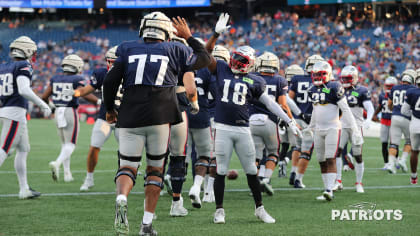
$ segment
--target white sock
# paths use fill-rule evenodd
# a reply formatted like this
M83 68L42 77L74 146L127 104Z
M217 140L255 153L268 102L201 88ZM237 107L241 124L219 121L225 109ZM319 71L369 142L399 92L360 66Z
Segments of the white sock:
M271 177L273 173L273 170L272 170L268 168L266 168L265 171L264 177L268 178L272 178Z
M265 169L266 171L265 165L261 165L259 170L258 175L260 177L264 177L265 175Z
M335 173L328 173L326 174L327 184L327 190L333 190L331 189L335 186L334 185L336 178L337 174Z
M302 174L298 172L296 174L296 179L298 179L302 184L302 181L304 174Z
M26 165L28 152L22 152L18 151L17 150L16 155L14 162L14 165L16 172L19 184L20 190L29 189L29 187L27 181L27 170Z
M291 172L295 172L296 174L297 170L297 166L292 166L291 171Z
M393 155L389 155L389 162L391 165L395 165L397 160L395 156Z
M116 201L126 201L127 203L127 197L125 195L121 194L119 194L116 199Z
M417 178L417 173L411 173L411 178Z
M343 161L341 157L341 156L337 158L336 159L337 175L337 180L340 180L341 182L342 177L342 173Z
M325 190L328 189L327 177L327 173L323 173L321 174L324 185L324 188Z
M401 158L401 162L404 162L405 163L407 159L408 155L409 157L409 152L403 152Z
M196 185L201 187L202 183L204 179L204 177L199 175L195 175L194 181L194 185Z
M94 173L92 172L87 172L86 178L92 180L93 180L93 177Z
M214 182L215 178L210 176L209 176L207 185L206 190L206 192L211 192L215 190L213 190L214 186Z
M143 224L147 225L152 223L154 214L150 212L146 211L144 211L144 215L143 217L142 224Z
M56 161L59 164L57 165L61 165L66 159L71 157L71 155L73 152L75 148L75 145L72 143L65 143L67 144L63 144L62 147L61 151Z
M63 161L63 165L64 173L71 173L70 168L70 158L68 158Z
M2 149L0 147L0 168L5 160L6 160L7 156L6 152Z
M362 180L364 172L364 162L360 163L355 163L356 180L357 183L362 183Z

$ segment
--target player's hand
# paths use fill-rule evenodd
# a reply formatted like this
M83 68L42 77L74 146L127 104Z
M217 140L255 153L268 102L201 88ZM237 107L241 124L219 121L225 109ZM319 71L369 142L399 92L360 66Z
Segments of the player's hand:
M374 115L372 118L372 121L377 122L379 122L379 120L377 116L378 115Z
M191 102L190 114L191 113L192 115L196 115L199 111L199 105L197 100L193 102Z
M75 94L75 90L74 92L73 88L63 88L61 93L63 94L61 95L68 96L73 96Z
M300 116L300 117L305 123L309 124L311 119L311 114L306 114L302 113Z
M174 32L176 36L183 38L186 40L191 37L192 37L192 35L190 31L190 29L185 19L183 18L178 16L177 18L172 18L174 28L178 31Z
M230 25L227 25L229 20L229 14L227 13L223 13L220 15L215 27L215 32L219 34L223 33L231 27Z
M111 111L106 113L106 121L110 124L116 123L117 119L117 112L114 110Z
M364 142L362 134L359 132L353 132L352 139L352 143L355 145L362 145Z
M365 120L363 124L363 128L365 129L369 129L371 124L371 121L369 120Z
M296 123L294 119L292 119L288 124L288 125L291 130L293 134L301 138L302 138L302 134L299 128L298 128Z
M97 105L99 105L99 107L102 103L102 99L98 99L97 101Z
M41 109L43 113L44 117L48 117L50 116L52 112L49 106L48 105L41 108Z

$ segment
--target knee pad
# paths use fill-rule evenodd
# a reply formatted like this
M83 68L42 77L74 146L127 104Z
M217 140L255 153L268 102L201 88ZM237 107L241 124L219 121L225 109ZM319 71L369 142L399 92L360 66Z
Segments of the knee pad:
M336 158L341 158L341 155L343 151L343 150L344 149L339 147L336 152L335 155Z
M147 164L148 166L157 167L161 167L167 163L165 163L166 159L167 153L166 153L159 155L153 155L146 153L147 160Z
M399 145L394 144L390 144L389 147L389 148L393 148L397 150L398 152L399 148Z
M301 159L305 159L309 161L311 160L311 155L307 153L303 153L298 157Z
M126 156L122 154L118 151L119 162L119 166L129 166L137 169L139 167L141 159L141 156Z
M148 185L154 185L160 187L162 190L164 186L163 183L163 176L160 172L156 171L150 171L152 172L147 172L145 176L144 175L145 184L144 182L144 187L146 187ZM160 182L155 180L149 180L148 177L150 176L155 176L160 178L161 180Z
M277 155L273 154L269 154L266 160L266 164L268 161L271 161L275 163L275 165L277 165L279 157Z
M216 168L217 166L216 162L216 158L210 158L210 162L209 167L212 168Z
M170 161L169 165L171 169L171 180L178 181L185 181L185 174L186 170L185 161L186 156L170 156Z
M357 163L361 163L363 160L362 159L362 155L354 155L354 157Z
M297 146L293 146L291 149L293 150L291 151L296 151L301 152L301 148Z
M195 167L200 166L202 166L208 168L210 165L210 157L202 156L201 155L195 163Z
M117 178L120 176L124 175L128 176L132 179L133 183L133 187L135 185L136 181L136 179L137 175L129 168L119 168L119 170L118 170L116 175L114 179L114 182L116 182Z

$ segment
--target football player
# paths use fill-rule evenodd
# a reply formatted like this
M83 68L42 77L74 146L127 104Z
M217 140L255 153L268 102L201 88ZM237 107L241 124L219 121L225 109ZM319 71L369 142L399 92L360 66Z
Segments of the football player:
M416 71L410 69L403 71L401 78L401 84L395 86L391 89L388 100L388 108L392 110L392 114L390 132L389 162L388 169L389 173L394 174L397 172L396 166L399 165L404 173L407 169L406 160L411 150L410 137L410 128L409 130L410 117L405 115L401 114L401 107L404 103L405 95L407 90L411 88L415 88L414 84L416 76ZM405 144L402 155L400 160L397 159L397 154L399 150L399 146L402 134L404 134Z
M384 164L383 170L387 170L389 164L388 159L388 146L390 135L391 118L392 114L392 110L389 109L387 105L389 94L393 86L398 85L398 81L395 77L391 76L386 79L384 85L383 91L379 96L379 103L377 108L373 116L372 120L377 122L380 120L376 117L381 111L381 118L380 122L381 124L380 133L380 137L382 145L382 153Z
M410 165L411 169L410 184L417 184L417 176L418 156L420 149L420 69L417 69L417 75L416 82L417 88L412 88L407 90L405 101L401 109L401 113L407 116L411 116L410 127L409 125L410 132L411 150Z
M107 122L112 123L116 122L119 129L119 168L115 180L117 186L116 209L114 226L117 234L128 234L129 230L127 215L127 197L135 183L138 169L144 146L146 150L147 163L145 181L145 199L144 214L139 235L157 235L157 232L153 229L152 224L156 206L163 183L163 167L168 148L168 141L170 137L170 125L182 122L183 118L179 109L176 94L176 86L178 82L178 76L182 73L206 67L209 63L210 56L199 42L193 38L185 19L179 17L173 20L178 36L186 39L192 50L177 42L169 42L173 34L171 19L161 12L153 12L144 16L141 22L139 34L142 40L123 42L117 49L117 59L107 74L103 86L103 92ZM124 94L119 110L118 120L114 102L121 80L123 84Z
M313 109L310 124L308 128L314 130L314 144L317 158L319 162L325 190L321 196L317 197L317 200L324 200L331 201L333 198L333 188L337 173L336 166L336 155L339 143L341 128L341 124L339 118L339 110L343 111L342 120L351 126L352 145L361 145L363 142L363 137L347 102L344 89L339 82L332 81L332 69L329 63L325 61L318 61L313 65L312 72L313 85L309 91L313 105Z
M76 89L85 85L85 79L79 75L83 69L84 62L77 54L72 54L65 57L62 61L61 66L63 71L63 75L56 75L51 78L47 88L42 95L42 99L47 102L50 96L52 96L52 102L56 108L55 113L56 124L61 143L61 151L56 160L49 163L52 173L52 179L57 182L59 178L59 171L61 164L63 164L64 174L64 181L69 182L74 181L70 169L70 161L71 155L75 149L79 131L79 119L77 109L79 105L79 99L70 95L64 95L63 90ZM87 99L91 99L96 103L98 99L94 96Z
M346 66L341 70L340 80L344 88L347 101L359 129L363 133L361 128L368 129L370 126L371 120L374 112L374 108L371 99L371 95L367 88L358 84L359 79L357 67L351 66ZM351 141L352 133L352 124L348 123L348 119L343 119L341 133L338 150L336 154L337 176L333 190L342 190L343 186L341 178L342 176L342 169L343 165L341 155L343 150L348 142ZM352 144L352 154L356 161L355 165L356 179L356 190L359 194L364 192L362 181L364 170L364 163L362 157L362 145ZM365 121L363 117L364 109L365 109L368 115Z
M235 150L243 168L247 176L248 185L252 192L255 203L255 215L261 220L266 223L275 223L275 219L270 216L265 210L262 201L259 182L257 178L257 168L255 164L255 151L249 125L248 103L253 99L258 100L264 104L269 110L280 118L285 120L291 127L295 134L298 134L299 130L294 122L287 115L278 104L271 99L268 95L264 93L265 87L264 79L249 72L253 66L255 57L254 49L248 46L242 46L233 52L229 64L221 60L216 60L212 56L210 65L208 67L211 73L216 74L216 86L217 90L215 124L216 128L215 151L217 166L217 173L214 185L214 189L216 205L216 210L213 221L215 224L225 223L225 214L223 206L223 202L225 185L225 177L228 171L229 164L233 150ZM229 18L229 14L225 13L220 16L215 28L215 32L206 44L206 49L210 52L212 51L219 35L230 27L227 25Z
M279 131L277 116L270 112L265 105L258 101L256 101L250 104L249 109L250 119L249 117L250 128L255 148L257 165L263 158L263 152L265 147L267 153L267 157L265 162L264 175L261 181L260 181L268 195L273 195L274 193L273 189L270 184L270 179L279 159L280 146L281 142ZM286 96L288 89L287 80L275 74L279 73L280 65L278 57L272 53L266 52L257 58L255 66L256 74L264 79L266 84L266 88L265 93L282 107L288 114L289 118L293 120L292 114L287 104Z
M27 179L27 170L26 166L28 153L30 149L28 133L26 116L28 100L39 106L45 117L50 116L51 110L47 104L33 92L30 85L33 71L31 63L35 59L37 47L34 41L26 36L21 36L14 40L10 45L10 56L14 62L0 64L0 100L1 104L0 111L0 123L2 127L0 141L1 146L0 153L0 167L12 149L16 149L16 154L14 164L20 189L19 194L20 199L36 198L40 196L40 193L30 188Z
M312 109L312 104L308 95L308 90L312 84L311 72L314 64L319 61L324 61L324 58L318 55L313 55L308 57L305 64L305 68L306 74L302 76L296 76L292 78L289 93L289 97L294 100L302 112L301 116L296 118L297 123L304 129L309 125ZM294 186L296 188L304 188L303 179L304 174L311 158L311 150L313 146L313 135L310 130L306 129L303 133L303 139L296 138L296 146L291 148L293 149L292 156L292 166L290 175L289 184Z
M114 129L114 134L117 141L118 141L118 129L115 129L115 126L107 123L105 115L105 108L100 99L98 99L100 106L99 114L92 131L90 146L87 158L87 174L83 184L80 188L80 191L87 191L94 186L94 170L97 164L100 150L104 144L108 139ZM82 97L92 93L97 90L102 92L102 87L103 81L107 72L112 66L117 57L115 55L117 47L118 46L114 46L107 51L105 55L105 59L107 64L107 68L98 68L94 70L90 79L90 84L75 90L72 88L67 89L63 89L63 94L67 96ZM120 91L117 95L116 103L120 103L122 94Z

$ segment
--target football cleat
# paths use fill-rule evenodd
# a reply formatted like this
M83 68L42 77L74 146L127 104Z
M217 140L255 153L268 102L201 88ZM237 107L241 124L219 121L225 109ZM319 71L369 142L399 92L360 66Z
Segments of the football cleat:
M152 223L148 224L141 224L140 233L139 231L139 236L156 236L159 234L153 229L152 224Z
M42 195L41 194L41 193L34 190L29 187L28 189L20 190L19 193L19 199L29 199L36 198Z
M293 186L295 181L296 173L295 172L291 172L290 175L289 181L289 185L292 185Z
M189 192L189 196L191 200L192 206L195 208L201 208L200 191L200 186L194 185L193 185L190 190Z
M417 175L415 178L411 177L409 178L411 179L410 183L413 185L417 184L417 179L418 181Z
M326 198L322 195L317 197L316 196L316 200L322 201L326 201Z
M225 213L223 208L218 208L214 214L214 217L213 222L216 224L225 224Z
M408 169L406 163L406 162L401 159L399 161L398 159L398 164L401 168L401 169L404 173L408 171Z
M93 179L89 179L86 177L84 181L84 182L80 188L80 191L87 191L93 187L94 185L94 181Z
M351 154L350 153L346 153L348 154L344 155L344 157L347 162L348 167L352 170L354 170L355 166L354 168L354 162Z
M296 179L294 184L294 188L305 188L306 186L298 179Z
M171 196L173 195L172 187L171 182L171 176L167 174L166 174L164 178L164 183L168 194Z
M322 195L317 197L316 199L322 201L330 201L334 198L333 193L332 191L325 190Z
M214 193L213 191L209 192L206 192L203 197L203 200L201 201L209 203L215 202L215 198Z
M351 170L349 166L348 165L344 165L343 167L343 171L345 171L346 172Z
M356 182L355 184L356 188L356 192L360 193L364 193L363 184L361 183Z
M394 163L389 163L388 167L387 168L388 172L391 174L395 174L397 173L397 169Z
M51 167L52 174L52 178L54 181L58 181L59 175L59 165L56 165L58 164L54 161L51 161L49 164L50 169Z
M181 196L179 201L172 201L172 203L170 211L170 216L178 217L182 217L187 215L188 214L188 210L187 209L183 207L183 199Z
M385 163L383 168L381 170L387 171L388 169L388 167L389 163Z
M119 200L117 201L116 202L116 211L115 215L114 228L118 236L119 235L127 235L129 232L129 227L127 215L127 201L123 200Z
M274 193L274 191L270 183L270 179L268 178L263 178L260 182L260 184L264 186L264 189L266 193L270 196L272 196Z
M272 217L265 211L264 206L261 206L255 209L255 216L259 219L265 223L275 223L275 219Z
M66 182L70 182L74 181L74 177L73 179L72 174L71 172L64 172L64 181Z
M287 175L287 165L286 161L280 161L279 164L279 172L278 177L281 178L286 177Z
M335 191L339 190L343 190L343 185L341 180L336 180L334 186L332 190Z

